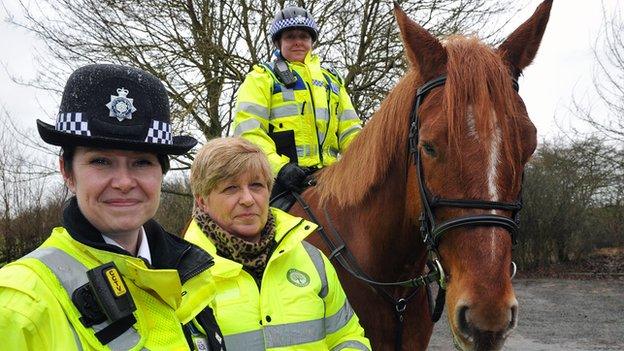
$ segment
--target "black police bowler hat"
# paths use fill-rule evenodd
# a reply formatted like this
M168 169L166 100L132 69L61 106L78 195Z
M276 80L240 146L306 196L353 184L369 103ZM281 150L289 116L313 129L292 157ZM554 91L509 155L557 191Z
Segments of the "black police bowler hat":
M117 149L179 155L185 153L197 144L197 140L190 136L173 136L170 119L169 103L166 90L161 81L151 74L135 68L106 64L96 64L82 67L73 72L65 86L56 125L51 125L37 119L37 125L40 136L47 143L59 146L81 146L110 149Z

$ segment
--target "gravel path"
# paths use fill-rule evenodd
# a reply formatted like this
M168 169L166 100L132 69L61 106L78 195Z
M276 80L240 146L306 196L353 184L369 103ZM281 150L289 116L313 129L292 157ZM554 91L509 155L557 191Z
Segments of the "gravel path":
M624 280L576 280L554 279L517 279L514 283L516 295L519 302L519 325L507 341L503 350L518 351L624 351ZM429 350L436 351L449 351L454 350L452 343L446 315L435 326Z

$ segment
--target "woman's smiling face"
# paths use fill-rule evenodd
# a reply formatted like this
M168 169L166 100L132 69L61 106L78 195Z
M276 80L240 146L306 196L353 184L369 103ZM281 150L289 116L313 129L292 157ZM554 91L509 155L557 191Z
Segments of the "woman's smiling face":
M291 29L283 32L279 40L280 46L280 52L285 59L291 62L299 62L303 63L307 54L312 49L312 37L308 31L299 29Z
M73 158L71 170L67 172L61 159L61 169L66 185L76 196L81 212L92 225L103 233L113 237L123 235L136 234L141 226L155 215L159 205L163 173L156 154L145 152L140 152L82 147L77 147Z

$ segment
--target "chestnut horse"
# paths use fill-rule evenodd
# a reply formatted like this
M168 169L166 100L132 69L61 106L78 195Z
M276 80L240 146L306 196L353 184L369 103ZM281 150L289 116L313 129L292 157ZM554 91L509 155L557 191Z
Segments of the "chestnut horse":
M303 217L315 217L330 238L325 240L317 233L307 239L328 254L336 267L351 304L359 316L375 350L426 350L433 327L427 292L423 287L407 287L437 280L446 290L446 303L438 300L445 307L456 347L465 350L498 350L517 323L518 307L511 282L512 244L516 232L524 166L536 148L536 130L514 85L522 71L534 59L548 20L553 0L545 0L534 14L494 50L473 37L453 36L442 42L413 21L395 4L395 12L410 68L388 95L377 112L338 162L317 173L318 184L301 195L310 208L306 210L299 202L290 212ZM357 277L378 282L403 282L387 286L367 283ZM432 273L422 279L413 279L426 271L427 261Z

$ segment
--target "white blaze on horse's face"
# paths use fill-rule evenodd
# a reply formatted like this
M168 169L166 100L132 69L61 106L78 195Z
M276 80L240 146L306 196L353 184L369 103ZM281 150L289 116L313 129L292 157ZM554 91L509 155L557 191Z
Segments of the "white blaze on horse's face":
M473 138L477 141L479 137L476 128L476 124L474 114L474 110L472 105L469 105L467 109L467 114L466 119L467 117L468 131L468 136Z
M499 201L498 184L498 169L500 157L500 149L502 138L500 127L496 126L493 134L490 138L489 160L488 171L488 192L490 197L489 201ZM495 111L491 111L494 116L493 120L496 121ZM495 210L490 211L494 214Z
M501 129L496 125L493 135L489 136L481 136L485 138L489 138L490 146L488 149L490 155L486 155L488 160L487 173L489 201L499 201L498 182L498 170L500 158L500 147L502 140ZM476 129L476 125L473 106L472 105L467 107L467 114L466 116L468 128L468 136L478 140L479 136ZM492 120L495 121L497 120L495 111L492 110ZM495 214L496 210L491 210L491 214Z

